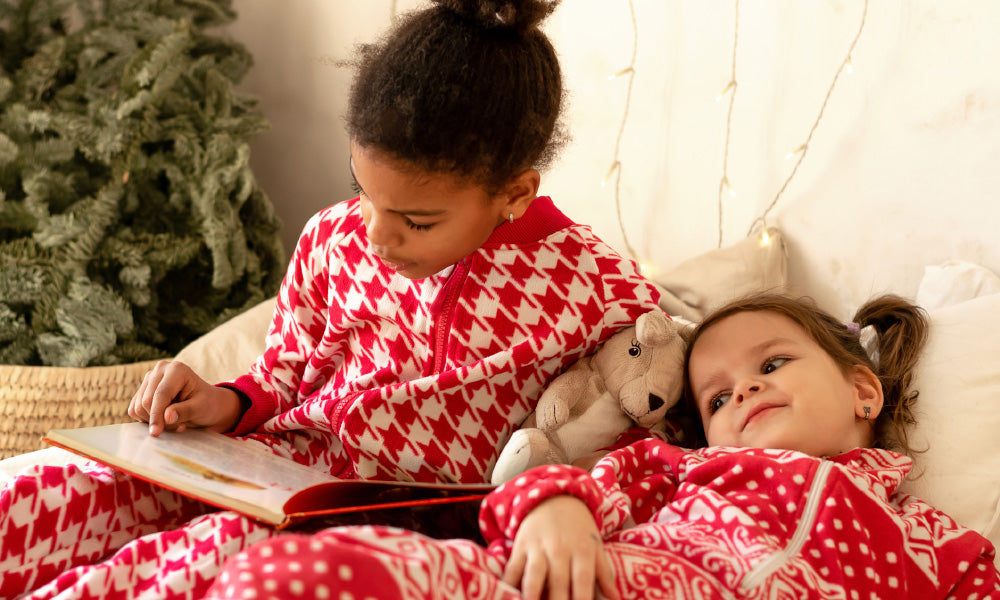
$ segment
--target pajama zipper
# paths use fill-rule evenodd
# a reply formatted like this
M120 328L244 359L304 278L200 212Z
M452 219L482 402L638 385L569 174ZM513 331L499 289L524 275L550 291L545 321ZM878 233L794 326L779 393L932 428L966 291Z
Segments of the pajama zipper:
M807 502L801 519L788 545L783 549L772 554L762 561L746 575L740 585L741 590L747 591L759 585L768 577L779 569L791 558L799 554L802 547L812 531L819 508L822 495L822 491L833 465L831 461L821 461L809 490Z
M433 369L432 374L438 374L443 370L447 356L447 340L454 317L454 308L462 286L469 271L469 263L471 259L467 258L458 262L446 281L444 293L446 294L441 311L438 317L434 334L433 357Z

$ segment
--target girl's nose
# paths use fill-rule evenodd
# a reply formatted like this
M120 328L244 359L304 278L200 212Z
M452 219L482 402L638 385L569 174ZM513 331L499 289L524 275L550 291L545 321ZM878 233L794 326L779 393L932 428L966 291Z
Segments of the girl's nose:
M364 221L366 229L366 233L371 243L376 246L387 247L397 246L401 243L401 238L388 221L388 217L384 215L378 215L376 211L369 211Z
M741 404L746 399L762 390L762 383L755 381L744 381L739 384L734 392L734 398L737 404Z

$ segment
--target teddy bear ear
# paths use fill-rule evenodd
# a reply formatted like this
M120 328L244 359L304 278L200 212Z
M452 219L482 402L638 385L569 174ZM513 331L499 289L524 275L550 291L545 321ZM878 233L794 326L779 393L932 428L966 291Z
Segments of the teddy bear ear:
M666 313L659 310L652 310L638 317L636 324L636 337L639 343L645 345L661 345L669 342L679 334L679 325L670 318Z

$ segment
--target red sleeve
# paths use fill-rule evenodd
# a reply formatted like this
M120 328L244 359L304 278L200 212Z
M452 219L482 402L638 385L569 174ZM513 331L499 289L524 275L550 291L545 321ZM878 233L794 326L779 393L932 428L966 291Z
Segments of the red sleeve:
M672 499L677 488L676 463L683 457L684 451L659 440L647 439L613 452L600 461L590 473L569 465L550 465L534 468L494 490L485 500L480 510L480 526L487 543L499 539L513 539L521 523L530 510L549 497L560 494L570 494L584 501L590 509L602 534L606 536L628 524L646 522L663 506Z
M322 336L331 308L327 302L328 271L325 252L331 238L338 235L336 228L340 221L324 218L325 211L311 218L303 230L277 296L274 315L267 334L265 351L251 367L249 373L224 384L249 398L250 405L233 432L238 436L254 431L269 419L288 410L297 404L298 394L305 366Z

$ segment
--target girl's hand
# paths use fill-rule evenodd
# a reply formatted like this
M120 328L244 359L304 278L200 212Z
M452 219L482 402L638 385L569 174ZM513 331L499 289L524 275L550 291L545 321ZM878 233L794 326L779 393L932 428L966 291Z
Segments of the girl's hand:
M150 423L150 435L157 436L166 429L181 431L189 427L202 427L221 432L229 431L236 425L242 413L240 399L234 391L212 385L202 379L188 366L179 362L159 361L144 377L140 386L131 399L128 411L129 416L139 421Z
M547 589L549 600L589 600L594 598L596 583L607 598L615 600L619 597L613 580L610 562L603 548L603 543L589 508L581 499L567 495L559 495L543 501L526 516L516 534L510 559L504 573L503 580L511 586L519 586L525 600L541 599L543 589Z

